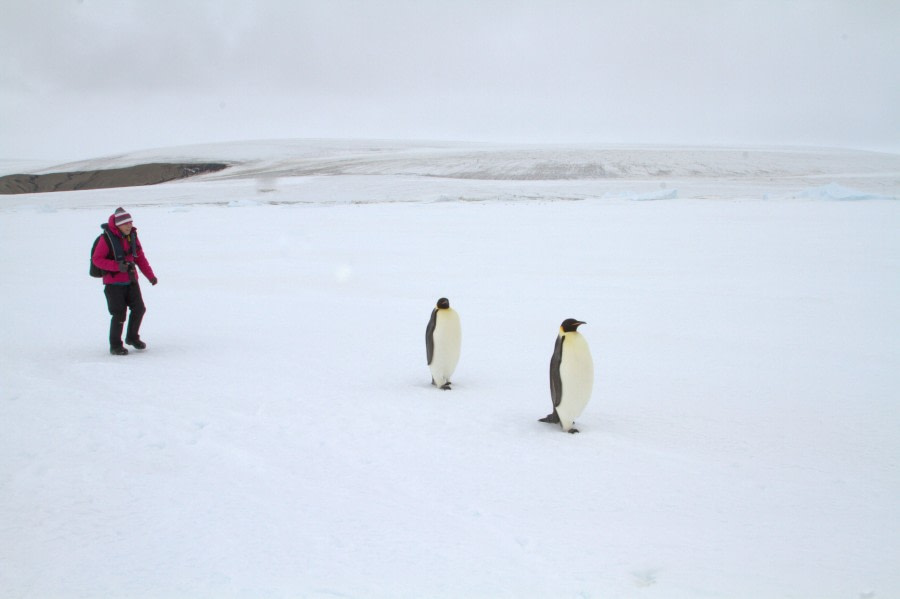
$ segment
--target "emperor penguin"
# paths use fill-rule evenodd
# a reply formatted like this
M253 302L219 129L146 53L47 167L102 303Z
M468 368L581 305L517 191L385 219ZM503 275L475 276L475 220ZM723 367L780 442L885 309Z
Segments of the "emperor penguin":
M451 308L447 298L440 298L432 312L426 330L426 346L427 360L432 376L432 384L446 390L451 390L451 383L450 378L454 372L459 360L461 344L461 329L459 316L456 311Z
M559 423L563 431L574 433L580 432L573 425L575 420L582 412L589 400L592 392L594 374L592 357L586 340L576 329L585 322L570 318L565 320L561 324L550 363L550 389L554 411L539 420L543 422Z

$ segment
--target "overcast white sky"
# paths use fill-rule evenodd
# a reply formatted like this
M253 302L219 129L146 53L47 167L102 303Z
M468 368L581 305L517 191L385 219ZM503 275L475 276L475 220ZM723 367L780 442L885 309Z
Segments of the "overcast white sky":
M779 0L747 2L720 0L372 0L246 0L3 0L0 27L0 158L77 159L158 147L249 139L325 137L529 142L798 144L879 149L900 152L900 3L896 0Z

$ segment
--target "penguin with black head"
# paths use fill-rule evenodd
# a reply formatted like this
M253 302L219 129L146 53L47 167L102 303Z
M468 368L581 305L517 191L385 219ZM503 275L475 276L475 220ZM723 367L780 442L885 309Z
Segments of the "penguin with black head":
M575 420L582 412L589 400L592 392L594 374L592 357L586 340L577 330L579 326L587 323L570 318L563 321L559 329L550 363L550 386L553 411L539 421L559 424L564 432L575 433L580 432L573 426Z
M448 299L442 297L437 302L436 306L433 310L426 329L426 348L427 360L432 376L432 384L444 390L451 390L451 378L459 361L461 344L461 329L459 316L455 310L451 308Z

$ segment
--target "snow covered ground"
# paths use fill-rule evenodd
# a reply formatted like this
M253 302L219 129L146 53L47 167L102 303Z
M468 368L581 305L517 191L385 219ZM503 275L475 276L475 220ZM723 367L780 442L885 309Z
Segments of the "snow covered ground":
M900 596L900 164L898 156L845 151L629 148L565 150L322 141L242 144L154 151L80 163L95 168L155 160L226 159L236 167L215 175L153 187L5 196L0 203L0 597L396 597L887 598ZM142 285L148 309L142 334L150 349L121 358L108 355L103 287L87 274L90 243L113 208L131 209L160 285ZM594 354L597 384L574 436L536 420L550 410L548 365L559 323L577 317ZM463 320L463 349L452 392L433 389L425 362L424 331L433 303L446 295Z

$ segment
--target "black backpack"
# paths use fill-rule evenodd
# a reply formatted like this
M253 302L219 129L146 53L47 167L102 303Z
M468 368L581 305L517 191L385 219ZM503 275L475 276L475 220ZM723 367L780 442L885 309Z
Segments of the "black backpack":
M98 278L103 277L106 272L96 266L93 262L92 257L98 243L102 237L106 236L106 243L109 250L107 256L108 259L114 259L118 262L125 260L125 254L121 242L113 236L109 234L108 226L105 224L100 226L104 231L94 241L91 248L91 253L89 273L91 277ZM136 230L133 233L133 242L131 245L129 253L134 253L134 247L141 248L137 238Z

